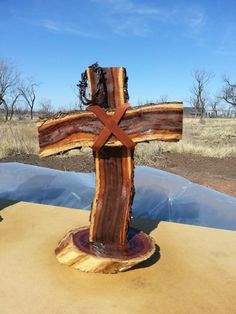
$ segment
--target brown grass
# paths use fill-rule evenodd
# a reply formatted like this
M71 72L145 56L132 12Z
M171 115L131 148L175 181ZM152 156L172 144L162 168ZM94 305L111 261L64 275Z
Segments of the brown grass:
M203 156L222 158L227 157L236 157L236 119L206 119L201 122L197 119L193 118L184 118L183 139L177 143L155 142L148 144L145 143L138 145L136 156L136 161L140 164L154 165L156 162L158 157L166 152L175 152L184 154L189 153L195 154Z
M36 124L35 122L27 121L12 121L5 123L0 123L0 158L6 157L10 155L23 154L38 154L38 138Z

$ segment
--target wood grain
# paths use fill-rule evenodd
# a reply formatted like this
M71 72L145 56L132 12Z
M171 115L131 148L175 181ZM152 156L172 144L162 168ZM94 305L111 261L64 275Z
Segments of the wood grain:
M120 248L99 243L91 243L89 240L89 229L86 227L82 227L68 232L58 244L55 250L56 257L61 264L64 264L74 268L85 272L114 273L124 271L149 258L155 251L155 244L154 240L143 232L135 229L130 229L128 236L129 240L126 246Z
M92 147L97 137L105 127L96 117L92 112L83 111L58 117L41 122L38 126L40 152L40 156L44 157L52 155L75 148L86 147ZM137 143L156 140L165 141L177 141L181 139L182 135L182 122L183 110L182 103L166 103L168 104L149 105L127 110L122 120L119 125L129 136L133 142ZM105 146L122 146L122 143L112 135ZM112 116L115 112L107 112L108 116Z
M124 67L104 67L103 72L105 76L106 82L106 96L105 103L109 108L113 109L117 108L120 104L124 103L128 100L125 95L124 92L124 85L126 77L126 71ZM96 74L95 73L92 68L88 68L87 70L87 74L90 85L90 94L93 96L97 89L97 83L98 83Z
M127 235L130 219L131 206L134 194L133 173L134 166L133 155L133 143L131 140L132 146L132 150L125 147L104 147L98 151L94 151L94 155L96 174L96 189L92 207L90 226L89 239L90 243L96 243L104 245L111 245L117 248L123 248L127 242ZM115 110L128 101L127 95L124 90L126 79L126 70L122 67L114 67L110 68L103 68L106 83L105 90L107 97L105 101L104 106L109 108L109 110ZM96 91L97 81L91 68L87 71L90 84L90 90L91 96ZM93 131L101 133L104 128L98 119L99 124L94 123L95 129ZM108 143L112 141L120 142L114 136L110 136ZM111 116L114 115L114 112L107 114ZM121 127L124 117L119 124ZM126 134L128 130L124 130Z
M99 242L107 244L116 244L120 246L124 245L127 240L127 232L130 220L130 212L134 194L133 175L134 164L133 155L133 150L126 149L125 147L105 148L97 152L94 153L95 158L96 178L96 191L92 206L90 233L90 242Z

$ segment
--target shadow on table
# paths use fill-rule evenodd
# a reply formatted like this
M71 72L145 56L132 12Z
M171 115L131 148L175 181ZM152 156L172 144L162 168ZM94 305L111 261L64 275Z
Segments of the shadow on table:
M146 234L150 234L153 230L157 228L160 221L151 220L145 219L138 217L136 217L132 219L131 226L145 232ZM151 266L158 262L161 256L160 253L160 248L157 244L155 245L156 249L153 255L148 259L138 264L131 268L132 270L135 269L150 267Z
M6 208L7 207L15 204L19 202L17 201L13 201L4 199L0 199L0 211ZM3 219L0 215L0 223Z
M131 223L131 227L136 228L140 230L145 232L146 234L150 234L153 230L157 228L160 221L154 220L145 219L140 217L136 217L132 219Z

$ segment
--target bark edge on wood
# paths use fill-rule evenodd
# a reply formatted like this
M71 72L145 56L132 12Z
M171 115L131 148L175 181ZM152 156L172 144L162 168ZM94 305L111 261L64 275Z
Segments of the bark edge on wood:
M88 252L90 243L88 239L89 229L88 227L81 227L76 229L69 231L58 244L55 250L56 258L60 263L85 272L113 274L127 270L151 257L154 253L156 249L155 242L153 238L141 231L137 235L137 239L135 245L131 245L126 251L129 257L119 255L119 253L113 256L104 252L104 250L99 253L99 249L95 248L94 252ZM130 241L134 240L134 236Z

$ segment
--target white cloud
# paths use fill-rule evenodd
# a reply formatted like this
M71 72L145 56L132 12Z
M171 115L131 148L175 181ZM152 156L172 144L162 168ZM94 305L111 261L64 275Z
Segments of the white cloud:
M139 4L132 0L89 0L93 3L96 3L103 10L102 14L103 14L102 19L106 24L110 26L113 32L120 35L128 35L145 36L152 33L152 28L151 23L156 20L161 22L165 22L170 21L174 11L169 9L161 8L145 3ZM104 10L105 6L106 10Z
M150 5L146 3L142 4L138 4L134 1L130 0L91 0L91 2L96 3L100 5L106 6L109 10L109 13L112 14L132 15L147 16L151 16L160 17L161 19L165 18L169 19L170 15L172 14L171 10L167 10L163 8L157 8L156 6Z
M85 32L84 32L73 26L62 25L52 20L43 20L38 24L42 27L50 31L65 34L65 33L79 36L86 37L93 37L95 36L89 33Z
M190 3L184 7L174 4L158 5L156 1L152 0L147 1L127 0L89 0L92 5L88 6L85 12L90 13L88 10L91 10L91 17L86 19L84 12L80 11L80 19L75 15L71 14L69 19L65 18L70 14L63 16L60 12L55 20L52 14L48 19L43 19L38 16L34 19L30 18L31 24L43 27L47 31L64 34L69 34L83 37L100 38L111 32L120 36L139 36L141 37L150 36L156 33L161 34L167 34L168 36L173 32L174 34L179 27L180 29L179 35L191 37L195 41L199 40L200 35L205 28L207 17L204 10L200 7L195 7Z
M41 26L42 26L47 29L52 31L59 32L62 30L55 24L56 23L50 20L44 20L41 22Z
M122 35L127 35L146 36L156 31L154 30L163 29L161 24L168 25L168 27L184 26L186 31L193 36L201 33L205 26L207 18L204 10L199 7L193 7L190 3L187 7L182 7L175 5L160 6L152 2L152 4L144 1L141 3L135 0L89 0L93 3L96 3L101 10L102 20L108 25L109 25L114 33Z
M205 11L197 10L192 12L191 12L187 14L186 15L185 19L186 23L189 27L192 32L197 33L201 32L203 29L206 23L207 18L205 13L203 12Z
M143 23L139 23L139 21L134 19L128 19L130 20L125 19L124 21L120 21L120 23L116 23L116 21L111 22L111 24L113 28L113 32L120 35L131 34L137 36L143 37L149 34L150 32L150 31L149 27L142 22Z

